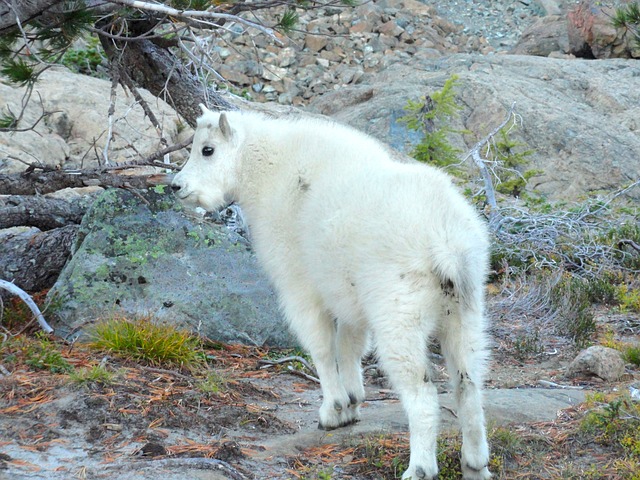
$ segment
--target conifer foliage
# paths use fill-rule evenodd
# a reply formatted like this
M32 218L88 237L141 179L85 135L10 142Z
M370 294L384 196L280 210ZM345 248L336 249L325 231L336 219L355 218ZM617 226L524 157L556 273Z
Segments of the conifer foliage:
M615 28L626 29L634 35L636 43L636 47L640 50L640 3L636 2L634 3L630 3L616 10L616 13L613 19L613 24Z

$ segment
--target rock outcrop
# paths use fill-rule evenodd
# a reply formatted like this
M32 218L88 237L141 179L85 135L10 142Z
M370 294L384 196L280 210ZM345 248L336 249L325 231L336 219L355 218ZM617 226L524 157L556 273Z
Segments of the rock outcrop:
M640 49L633 30L624 28L615 28L611 21L615 16L616 8L610 5L604 5L600 2L591 0L582 0L573 8L569 11L567 16L569 47L570 53L580 57L603 59L612 58L640 58ZM623 5L629 3L633 0L624 0L618 3Z
M603 61L569 60L526 56L504 55L491 56L458 54L434 59L414 57L408 64L397 64L356 85L342 88L317 97L307 109L327 115L365 131L408 154L418 137L397 120L405 114L403 108L409 99L413 100L441 88L446 80L454 74L459 76L458 101L463 107L454 127L472 133L452 139L463 152L500 123L514 101L521 120L513 135L534 151L530 166L544 173L530 180L529 186L550 199L576 200L590 193L616 189L637 180L640 169L640 79L636 60L615 59ZM640 198L639 188L630 193Z

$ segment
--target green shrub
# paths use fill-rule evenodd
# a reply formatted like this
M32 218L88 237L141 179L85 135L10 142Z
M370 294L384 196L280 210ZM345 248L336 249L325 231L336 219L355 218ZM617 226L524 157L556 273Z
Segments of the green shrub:
M522 361L542 353L544 349L540 337L540 333L538 329L536 329L531 333L519 334L516 338L513 343L516 358Z
M97 67L106 61L106 56L100 45L99 41L97 37L88 37L86 46L83 48L68 48L62 56L61 63L74 72L93 76L97 76Z
M582 420L580 428L583 433L593 436L596 442L603 445L617 448L621 448L622 452L626 458L637 462L640 458L640 403L633 401L626 395L622 395L610 399L605 403L588 412Z
M587 294L590 302L593 303L607 305L618 305L619 289L617 285L620 280L619 277L611 273L605 273L604 275L593 278L587 280Z
M633 219L609 229L599 240L615 249L615 257L619 262L622 267L632 270L640 270L640 254L631 246L630 241L640 246L640 223L636 214Z
M515 197L523 196L525 187L529 179L543 172L538 170L525 169L530 157L535 151L526 148L526 145L512 138L511 134L513 130L512 126L508 127L499 130L498 137L494 142L487 145L485 157L491 158L492 152L494 160L499 164L499 169L496 173L498 177L496 186L496 190L500 193Z
M622 348L623 359L628 363L630 363L640 368L640 346L626 346Z
M619 306L620 311L625 312L640 312L640 288L630 288L627 284L619 285L616 291L617 295L617 299Z
M565 274L551 291L551 302L558 315L557 327L560 333L572 339L578 348L583 348L589 345L596 330L596 324L592 309L589 291L589 282L584 279Z

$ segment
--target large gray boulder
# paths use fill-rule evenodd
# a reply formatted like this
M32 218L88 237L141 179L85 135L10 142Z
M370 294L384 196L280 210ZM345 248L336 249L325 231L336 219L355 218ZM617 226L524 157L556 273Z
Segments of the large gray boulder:
M403 108L409 99L416 100L425 94L441 89L445 82L453 74L459 75L458 102L463 108L453 127L468 130L473 134L454 136L453 141L461 150L466 151L502 121L511 105L516 102L522 126L515 130L514 137L535 151L531 158L530 168L542 170L543 174L530 180L530 188L534 188L550 199L576 200L594 192L619 188L637 179L640 171L640 77L637 60L615 59L596 61L562 59L511 55L486 56L467 54L456 54L440 58L413 57L407 64L398 64L368 78L366 82L327 93L311 102L309 110L328 115L364 131L408 154L419 137L397 120L405 114ZM629 193L640 198L640 188Z
M38 162L55 168L92 168L104 161L103 153L108 143L108 159L111 163L116 164L139 159L138 155L147 156L164 147L157 130L147 117L141 105L120 87L116 88L112 126L108 115L111 105L111 81L72 73L64 67L53 67L44 72L36 84L30 101L26 106L20 128L26 128L35 124L34 128L16 133L10 132L0 132L0 173L13 173L25 171L26 163ZM151 107L161 125L163 138L170 144L178 142L187 131L175 111L164 101L151 95L147 90L139 89L141 96ZM0 82L0 103L3 115L9 110L18 115L21 111L25 89ZM184 150L171 153L171 161L178 161L186 157ZM113 138L108 140L109 127ZM44 112L49 114L40 119Z
M148 191L142 196L122 190L106 190L95 202L83 220L72 257L48 295L54 301L57 320L52 323L59 335L67 337L88 332L95 321L115 315L138 316L151 315L155 320L176 324L217 341L289 347L295 344L279 312L276 297L264 275L260 271L246 241L222 226L189 218L170 194Z

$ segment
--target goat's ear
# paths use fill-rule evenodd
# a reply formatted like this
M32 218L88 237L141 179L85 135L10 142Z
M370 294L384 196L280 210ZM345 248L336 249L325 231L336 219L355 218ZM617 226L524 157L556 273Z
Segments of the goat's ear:
M199 106L202 111L203 115L211 111L203 104L201 103L200 102Z
M225 113L221 113L220 117L219 118L219 127L224 137L228 140L230 140L233 136L233 131L228 121L228 119Z

